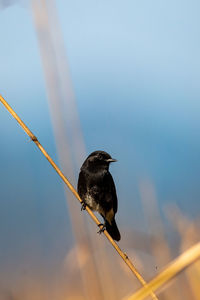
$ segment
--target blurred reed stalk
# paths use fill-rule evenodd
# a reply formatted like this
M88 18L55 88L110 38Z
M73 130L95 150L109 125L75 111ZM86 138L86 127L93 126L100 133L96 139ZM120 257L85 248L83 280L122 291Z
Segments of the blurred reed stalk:
M1 95L0 96L0 100L9 112L16 120L27 134L40 150L55 170L74 195L78 200L81 204L83 202L82 201L77 192L69 181L64 175L43 147L39 142L37 138L24 123L15 112ZM146 291L146 282L138 271L129 259L127 255L120 248L114 241L111 237L106 230L102 233L106 236L108 240L112 245L127 265L131 271L138 279L142 284ZM86 210L95 223L99 226L101 224L97 217L94 214L89 208L90 207L86 207ZM152 292L149 292L153 300L157 299L156 295Z
M34 24L36 30L46 85L46 87L53 126L56 144L59 160L64 172L68 174L71 182L75 185L75 177L73 164L74 160L73 153L84 153L84 147L82 143L81 132L76 111L74 95L67 64L63 44L56 13L56 7L53 1L37 0L32 0L32 12ZM87 225L82 215L77 209L76 204L72 199L72 195L66 187L65 191L71 225L76 245L74 248L76 252L82 282L82 286L84 293L84 298L89 299L104 299L103 295L102 288L99 282L99 275L91 245L91 240L88 233ZM87 266L83 266L83 257L91 257L87 261ZM64 100L67 104L67 109L63 108ZM71 148L75 143L76 147ZM54 12L52 17L52 10ZM91 280L93 283L91 286Z
M169 266L153 279L142 288L126 300L142 300L146 298L153 291L155 291L161 287L174 277L178 275L181 272L187 267L199 259L200 259L200 242L199 242L179 256L179 257L169 264Z
M199 224L196 224L193 220L193 222L184 216L176 205L168 205L168 207L166 207L165 212L167 216L174 228L178 233L180 237L180 247L179 251L182 252L195 243L199 242ZM188 286L187 292L188 294L188 298L190 298L192 293L192 299L197 300L199 300L200 290L200 283L199 285L200 277L200 262L198 261L191 266L191 267L186 270L185 275L182 279L181 281L181 285ZM186 288L183 292L184 296L186 293Z
M157 199L155 187L149 178L141 182L139 186L141 200L144 213L144 218L146 225L147 230L151 236L153 235L157 242L152 243L150 248L148 252L152 252L152 256L155 262L157 269L161 269L162 268L171 261L171 257L170 248L167 241L164 230L163 223L162 223ZM175 294L177 300L182 298L180 295L180 287L177 283L176 285L165 291L164 295L162 295L163 299L171 299L175 297ZM154 269L156 268L151 268Z

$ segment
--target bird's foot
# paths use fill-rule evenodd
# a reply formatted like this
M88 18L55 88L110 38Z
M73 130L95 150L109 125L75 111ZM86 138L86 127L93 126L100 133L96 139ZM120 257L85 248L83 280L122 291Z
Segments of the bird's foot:
M81 211L86 209L86 202L84 201L82 201L81 206Z
M98 223L98 227L101 229L96 233L100 233L99 234L103 233L106 228L105 222L104 224L100 223L99 225Z

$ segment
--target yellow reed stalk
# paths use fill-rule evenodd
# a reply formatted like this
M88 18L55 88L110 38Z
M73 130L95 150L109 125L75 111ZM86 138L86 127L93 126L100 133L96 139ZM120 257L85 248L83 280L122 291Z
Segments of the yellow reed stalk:
M148 283L147 283L145 287L142 288L131 296L131 297L127 298L127 300L142 300L144 299L152 293L152 291L156 291L159 287L163 286L164 284L174 277L183 270L198 259L200 259L200 242L199 242L179 256L179 257L169 264L170 265L152 280Z
M81 203L83 202L82 201L77 192L69 181L64 175L40 143L37 138L24 123L11 107L1 95L0 96L0 100L1 102L6 108L9 112L16 120L18 122L25 132L27 134L40 150L55 170L74 195L79 201ZM144 287L146 286L146 282L127 256L114 241L106 230L104 230L104 234L115 249L127 265L131 271L137 278ZM86 209L88 213L96 224L98 225L102 224L100 222L94 214L89 208L90 207L86 206ZM152 299L157 300L158 300L156 296L153 292L150 292Z
M198 261L188 269L186 273L187 279L190 284L190 286L192 293L192 299L197 300L199 300L200 290L200 283L199 285L200 277L200 262Z

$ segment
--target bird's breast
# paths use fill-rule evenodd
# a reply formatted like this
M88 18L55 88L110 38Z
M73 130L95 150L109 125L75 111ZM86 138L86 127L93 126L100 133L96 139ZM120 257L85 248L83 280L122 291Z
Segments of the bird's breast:
M95 201L94 197L90 196L92 195L88 193L87 192L84 198L86 199L84 199L86 203L89 207L90 209L98 212L103 215L105 214L103 209L100 204Z

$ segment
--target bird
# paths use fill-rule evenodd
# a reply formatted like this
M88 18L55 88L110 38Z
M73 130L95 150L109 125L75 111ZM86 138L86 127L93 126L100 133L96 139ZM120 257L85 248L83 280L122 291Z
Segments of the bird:
M117 160L112 158L108 153L104 151L99 150L91 153L86 159L83 163L80 170L77 187L78 193L82 201L82 206L81 210L86 208L87 205L91 210L96 211L102 216L104 220L104 224L99 224L100 229L99 233L103 232L106 228L107 231L114 240L118 241L122 239L115 220L115 215L117 212L118 206L118 202L115 185L114 181L110 172L109 171L109 166L111 162L116 162Z

